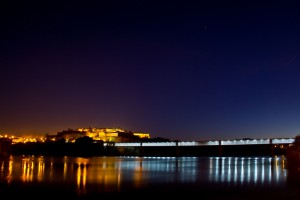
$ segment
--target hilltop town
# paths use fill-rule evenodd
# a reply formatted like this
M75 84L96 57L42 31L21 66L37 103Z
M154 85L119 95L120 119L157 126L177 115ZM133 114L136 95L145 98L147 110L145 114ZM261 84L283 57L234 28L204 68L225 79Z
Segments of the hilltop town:
M0 138L8 138L12 140L12 144L21 143L34 142L59 141L63 140L67 143L74 143L77 139L85 136L90 137L93 141L98 142L100 141L105 142L128 142L137 141L141 139L150 139L150 133L138 132L130 131L120 128L98 128L94 127L94 128L88 127L90 128L80 128L63 130L54 134L46 134L42 137L24 136L23 137L19 136L7 135L9 134L1 135L0 133Z
M90 156L109 155L130 154L132 155L137 154L133 150L129 152L125 152L115 148L104 147L104 143L112 144L119 142L135 142L158 141L170 141L169 139L159 138L150 138L150 133L128 131L121 128L92 128L80 128L63 130L52 135L48 134L42 137L21 137L6 135L0 135L0 154L3 155L15 154L46 155L75 155Z

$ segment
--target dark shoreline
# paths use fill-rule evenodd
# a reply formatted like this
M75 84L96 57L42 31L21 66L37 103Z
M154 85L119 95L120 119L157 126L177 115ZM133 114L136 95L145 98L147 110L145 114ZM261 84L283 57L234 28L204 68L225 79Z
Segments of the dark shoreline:
M109 146L105 146L101 143L84 144L66 143L59 143L55 142L51 143L40 143L20 143L11 145L10 152L13 155L41 155L64 156L82 156L86 157L95 156L138 156L142 157L147 156L170 157L193 156L266 156L276 156L286 155L286 148L280 148L270 144L264 145L228 145L220 147L221 146L195 146L173 147L175 146L167 147L125 147Z

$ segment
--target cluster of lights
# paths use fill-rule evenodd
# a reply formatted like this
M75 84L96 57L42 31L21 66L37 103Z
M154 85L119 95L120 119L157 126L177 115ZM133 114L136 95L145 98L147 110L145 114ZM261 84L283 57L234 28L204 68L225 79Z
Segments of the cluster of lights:
M94 140L113 141L114 141L114 139L119 137L119 133L122 133L127 132L123 129L119 128L78 128L77 131L84 132L86 133L86 135ZM45 142L46 140L55 141L57 140L57 138L54 134L52 137L45 138L47 137L36 137L28 136L24 137L18 136L10 136L7 134L0 134L0 138L6 138L11 140L13 145L14 144L19 143ZM132 134L141 138L150 138L150 133L136 132ZM68 142L75 142L76 137L72 136L71 138L68 137L68 133L67 136L63 138Z
M12 144L20 143L35 142L45 142L45 138L43 137L38 138L28 137L22 137L10 136L6 134L4 135L0 135L0 138L6 138L11 140L12 142Z

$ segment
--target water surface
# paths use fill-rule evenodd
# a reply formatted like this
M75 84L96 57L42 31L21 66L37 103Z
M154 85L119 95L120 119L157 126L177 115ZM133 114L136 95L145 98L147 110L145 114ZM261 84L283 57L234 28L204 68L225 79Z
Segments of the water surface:
M286 167L286 160L284 156L268 157L92 157L88 158L78 157L25 156L10 156L12 157L0 160L0 173L1 193L8 194L14 196L16 191L21 191L24 195L37 196L63 196L71 199L78 198L98 197L100 195L105 195L128 194L132 195L141 193L145 198L155 194L198 194L203 197L242 198L244 199L248 197L252 199L254 194L259 195L254 198L279 197L286 198L298 198L300 189L298 180L299 174L294 172L290 172Z

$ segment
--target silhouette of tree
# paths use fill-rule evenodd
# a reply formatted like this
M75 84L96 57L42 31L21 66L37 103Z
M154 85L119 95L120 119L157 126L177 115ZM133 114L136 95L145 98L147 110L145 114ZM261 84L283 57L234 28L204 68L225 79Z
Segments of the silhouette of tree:
M83 136L83 137L78 138L75 140L75 144L84 145L93 144L93 139L91 137L87 136Z
M61 138L57 140L56 143L61 144L65 144L66 142L67 141L63 138Z

